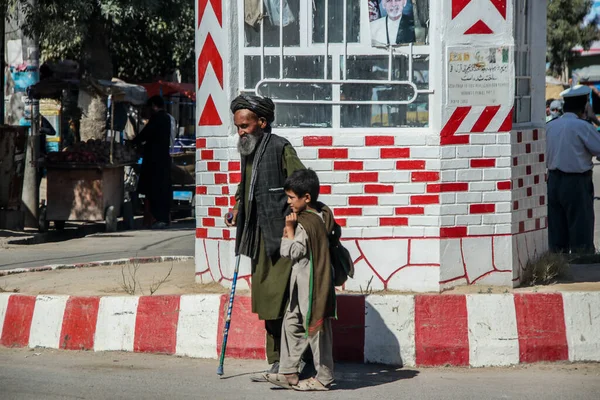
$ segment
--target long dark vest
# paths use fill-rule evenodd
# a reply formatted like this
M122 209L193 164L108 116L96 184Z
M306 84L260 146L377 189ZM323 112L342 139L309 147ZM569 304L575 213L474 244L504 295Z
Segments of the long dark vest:
M285 139L273 134L265 134L263 140L268 140L264 153L261 158L256 153L254 161L259 163L255 167L257 171L257 176L254 191L253 201L256 205L258 220L262 238L265 242L266 252L268 256L279 254L282 234L285 224L285 214L288 207L287 202L287 197L283 189L284 183L287 177L283 168L282 162L284 147L291 144ZM238 212L236 238L236 255L239 254L240 244L246 221L245 204L249 196L245 193L246 183L246 169L247 157L241 157L241 168L242 174L240 186L240 197L238 207ZM252 210L254 204L249 204L248 210Z

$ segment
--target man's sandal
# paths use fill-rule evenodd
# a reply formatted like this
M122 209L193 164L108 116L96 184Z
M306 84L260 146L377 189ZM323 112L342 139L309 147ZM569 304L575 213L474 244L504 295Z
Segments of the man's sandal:
M324 386L321 382L314 378L310 378L305 380L301 380L297 385L292 385L291 388L297 391L328 391L330 386Z
M287 379L283 374L275 373L266 373L265 376L267 381L270 383L283 388L288 389L292 389L292 386Z

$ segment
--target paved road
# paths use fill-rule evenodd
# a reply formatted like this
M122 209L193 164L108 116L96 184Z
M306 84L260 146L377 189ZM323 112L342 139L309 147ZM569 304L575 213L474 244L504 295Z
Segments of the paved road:
M0 396L3 400L76 399L247 399L253 400L307 398L348 399L447 399L474 400L513 399L524 400L555 399L597 400L600 392L600 364L568 365L543 365L513 368L473 369L448 368L416 369L396 369L379 366L346 364L336 366L337 388L328 393L304 394L271 387L267 384L249 383L248 374L264 367L264 362L227 360L225 371L227 379L219 379L215 373L216 361L128 353L101 353L0 348Z
M108 260L131 257L160 256L176 255L181 256L194 256L195 225L192 221L182 224L176 224L173 228L165 230L144 230L97 234L78 239L67 240L62 242L48 243L33 245L7 245L0 249L0 270L7 269L33 267L53 264L74 263Z

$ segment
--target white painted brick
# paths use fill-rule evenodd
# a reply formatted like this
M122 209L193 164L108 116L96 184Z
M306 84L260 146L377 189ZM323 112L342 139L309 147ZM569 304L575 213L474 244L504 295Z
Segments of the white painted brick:
M438 159L428 159L430 160L426 160L426 170L433 171L438 171L442 168L441 167L442 160Z
M456 147L452 146L443 146L445 147L441 147L441 154L440 158L443 159L452 159L456 158Z
M497 192L489 193L484 193L483 196L483 201L486 202L506 202L511 201L511 192L509 191L501 191Z
M465 169L469 168L469 160L467 159L451 159L447 160L441 160L441 164L440 169L443 170L461 169Z
M215 197L211 196L206 196L202 195L204 196L199 196L200 200L199 204L198 202L197 204L204 206L214 206L215 204Z
M415 147L411 149L411 158L414 159L421 159L421 158L425 159L429 158L434 159L439 159L440 155L440 147Z
M365 140L364 136L356 136L344 134L342 135L334 136L333 141L334 146L351 147L365 146Z
M208 149L225 148L229 147L229 144L227 138L217 138L213 137L211 138L207 138L206 141L206 146Z
M439 226L441 217L437 216L409 216L409 225L412 226Z
M427 135L426 138L426 145L431 146L439 146L440 144L440 139L439 135Z
M394 227L379 227L377 228L363 228L362 231L362 237L369 238L385 238L392 237L393 233Z
M443 182L456 182L457 176L456 170L443 170L440 175L442 183Z
M220 238L223 236L222 229L214 228L208 228L208 237L211 238Z
M213 185L215 184L214 173L210 172L204 172L197 175L197 180L199 177L199 184L204 185Z
M489 145L491 146L486 146L484 149L484 156L487 157L491 157L510 156L511 154L511 146L509 145Z
M441 204L452 204L456 203L456 194L454 193L442 193L439 195Z
M329 184L330 183L348 183L348 172L320 172L318 175L321 183Z
M475 192L480 191L495 191L497 190L495 182L471 182L470 187L471 191Z
M382 206L387 206L385 205L394 206L402 206L409 205L410 199L411 198L407 195L380 195L378 196L379 200L379 205Z
M479 181L481 180L483 175L483 171L480 169L468 169L466 170L461 170L457 171L457 181Z
M493 169L487 169L483 172L484 180L491 181L506 180L511 178L511 169L509 168L495 168Z
M471 134L470 137L470 143L475 145L482 144L495 144L496 142L496 135L494 134Z
M494 226L468 226L468 234L471 235L490 235L494 234Z
M402 184L398 184L394 185L394 189L395 193L399 193L401 194L405 193L414 194L424 194L426 190L426 184L424 183L400 183Z
M498 134L497 137L496 142L499 144L510 144L511 136L510 138L510 133L501 133L503 134Z
M505 167L510 167L512 166L512 162L511 158L507 157L498 157L496 160L496 167L502 168Z
M440 220L440 226L445 226L443 227L450 226L454 226L457 224L455 223L456 219L455 216L442 216Z
M358 238L362 237L362 229L360 228L343 228L343 238L347 239L352 238Z
M460 158L472 158L481 157L483 154L483 146L475 145L471 145L467 146L457 147L457 157Z
M319 196L319 201L323 201L323 203L329 206L347 206L348 204L348 196L336 195L321 195L323 196Z
M352 217L347 219L347 226L351 228L354 227L378 227L379 225L379 218L375 217Z
M395 170L396 162L395 160L389 160L364 160L363 166L365 171L382 171Z
M363 208L363 215L366 216L390 216L394 215L394 207L388 206L369 206Z
M511 214L509 213L499 214L501 213L497 213L495 214L487 214L482 216L482 220L483 224L507 224L511 222Z
M497 224L494 226L495 230L495 234L509 234L513 232L511 232L511 228L512 228L510 224Z
M394 236L397 237L423 237L424 235L424 227L413 226L410 226L406 227L394 227Z
M236 147L230 147L227 149L228 153L228 159L233 160L238 160L240 159L240 155Z
M296 148L296 150L298 157L302 160L306 160L315 159L315 161L318 157L318 149L313 147L299 147L301 148Z
M353 160L374 159L380 159L380 147L366 147L364 148L349 148L349 158Z
M496 204L496 212L501 213L508 213L512 211L512 204L509 202L501 202Z
M303 137L295 135L280 135L283 136L291 143L294 148L298 148L303 146Z
M384 183L397 183L406 182L406 183L410 182L410 171L384 171L379 173L379 182Z
M314 170L315 171L332 171L333 169L333 161L331 160L306 160L304 163L306 167Z
M439 237L440 233L440 231L439 227L425 227L423 233L425 237Z
M440 215L441 213L442 206L440 205L425 205L424 208L425 215Z
M208 214L208 207L206 206L199 206L201 207L196 207L197 214L200 216L207 216Z
M427 145L427 139L426 135L417 133L408 133L403 133L396 136L395 141L395 146L404 146L411 145L409 146L422 145Z
M468 214L468 205L466 204L457 204L449 205L443 204L440 211L441 215L464 215Z
M456 194L457 198L456 202L461 204L464 203L477 203L481 202L483 197L481 193L465 193L461 192Z
M362 184L335 184L337 185L332 185L332 194L363 194L364 192L364 188Z
M456 224L459 226L480 225L483 218L479 215L458 215L456 218Z
M220 148L222 149L214 149L213 154L214 160L224 160L239 159L239 155L236 150L236 154L235 157L231 157L230 154L229 149L225 148Z

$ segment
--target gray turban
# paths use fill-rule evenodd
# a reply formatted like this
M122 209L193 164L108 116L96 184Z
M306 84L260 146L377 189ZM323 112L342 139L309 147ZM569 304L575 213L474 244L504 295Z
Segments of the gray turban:
M260 118L265 118L268 123L271 124L275 118L274 114L275 106L273 102L270 98L247 95L240 95L232 101L230 108L233 114L238 110L247 109L255 113Z

